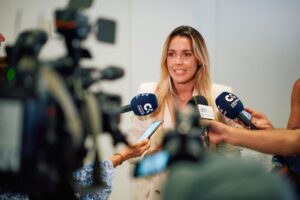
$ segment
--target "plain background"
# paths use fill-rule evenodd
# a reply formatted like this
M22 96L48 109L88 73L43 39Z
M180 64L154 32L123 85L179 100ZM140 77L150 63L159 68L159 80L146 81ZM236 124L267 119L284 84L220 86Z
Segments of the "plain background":
M93 25L99 17L115 20L117 24L116 41L114 45L98 42L93 32L82 44L93 53L93 60L83 61L84 65L97 67L101 69L109 65L121 66L125 71L125 76L118 80L96 84L95 88L107 92L121 95L124 105L129 103L132 97L136 95L138 87L141 82L158 80L161 50L166 37L174 28L180 25L190 25L199 30L205 39L210 53L212 78L214 82L231 86L234 92L242 101L245 106L264 112L277 128L286 127L290 109L290 97L293 84L300 74L300 0L254 0L250 1L234 0L188 0L184 1L174 0L95 0L91 8L83 10ZM55 32L53 25L54 10L66 6L67 0L0 0L0 31L6 38L6 42L1 46L0 55L5 55L4 46L14 43L19 33L28 29L42 28L49 33L49 40L41 52L41 59L53 59L63 55L65 51L62 40ZM114 176L113 189L110 199L131 199L131 167L125 162L121 167L117 168ZM100 138L100 145L103 158L106 158L123 145L113 147L110 136L102 134ZM122 129L125 134L130 124L129 118L130 114L126 113L122 117Z

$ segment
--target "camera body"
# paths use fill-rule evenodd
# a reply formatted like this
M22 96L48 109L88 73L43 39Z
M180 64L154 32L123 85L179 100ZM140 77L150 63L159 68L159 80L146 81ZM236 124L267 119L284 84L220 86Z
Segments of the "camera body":
M34 199L76 199L73 178L73 171L83 166L83 161L86 155L85 139L90 135L94 136L105 131L111 133L115 144L119 142L127 142L118 127L119 121L119 113L115 111L121 106L121 99L119 95L100 92L96 94L90 93L87 87L93 83L106 78L99 75L94 79L89 70L79 64L80 59L90 57L88 50L81 48L81 41L86 39L91 29L87 18L78 11L81 7L79 0L70 1L69 8L55 11L57 32L63 36L68 51L67 55L56 60L43 62L38 59L39 52L47 40L47 35L44 31L34 30L26 31L20 34L14 46L7 47L7 65L1 78L0 91L0 125L1 129L0 154L0 192L10 191L23 193ZM123 73L118 76L109 76L110 80L120 77ZM87 86L85 84L88 80Z
M73 136L77 133L82 134L80 120L76 131L69 127L66 111L64 109L65 104L61 99L66 98L73 99L67 89L65 94L60 96L55 93L53 87L65 88L58 74L47 68L37 59L39 51L45 40L40 41L41 38L45 36L43 32L37 31L26 31L19 36L18 40L14 46L8 48L8 62L4 74L5 76L0 87L0 122L2 130L1 133L0 158L1 162L0 167L0 176L1 174L0 186L1 190L6 191L24 192L32 197L38 198L46 194L55 194L64 191L71 191L70 184L72 176L72 171L81 166L83 157L85 156L85 150L83 146L83 141L78 143L79 139ZM74 102L69 101L71 109L76 110ZM80 136L83 140L83 135Z

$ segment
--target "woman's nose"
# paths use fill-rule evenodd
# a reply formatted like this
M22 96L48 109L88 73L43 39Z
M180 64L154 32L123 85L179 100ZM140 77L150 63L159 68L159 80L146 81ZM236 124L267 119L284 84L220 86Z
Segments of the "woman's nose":
M176 56L176 64L182 64L182 59L180 55Z

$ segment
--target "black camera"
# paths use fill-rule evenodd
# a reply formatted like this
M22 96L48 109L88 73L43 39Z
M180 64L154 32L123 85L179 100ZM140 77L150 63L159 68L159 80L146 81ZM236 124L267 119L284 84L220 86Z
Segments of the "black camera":
M123 76L124 72L121 68L111 67L101 70L80 66L80 59L92 57L88 50L81 48L81 41L86 39L91 29L87 17L81 14L80 9L89 7L92 1L80 1L72 0L66 9L62 9L55 12L57 32L63 36L68 53L61 58L51 61L40 61L38 57L40 50L47 40L47 35L44 31L34 30L26 31L19 35L16 43L12 46L7 48L7 65L1 78L0 93L0 125L1 129L0 152L0 192L21 192L28 195L30 199L76 199L73 178L73 172L83 165L83 160L86 156L87 150L84 144L87 137L92 134L95 139L97 133L110 132L116 144L120 142L128 143L118 127L120 120L118 110L121 104L121 97L116 94L110 94L103 92L93 93L88 90L89 86L98 81L105 80L113 80ZM109 20L108 25L115 30L115 23ZM103 34L97 33L99 38L103 39ZM114 41L114 37L110 36L109 41ZM98 20L98 23L103 23L103 20ZM114 34L111 30L107 32Z
M8 64L5 75L6 77L0 87L1 133L2 138L0 148L1 164L0 171L1 177L0 186L1 190L6 191L24 192L33 198L38 198L45 194L49 195L66 191L71 191L70 182L72 175L72 171L82 165L82 159L84 155L83 140L83 134L79 114L68 90L59 75L54 71L46 67L37 59L39 51L47 39L45 33L38 31L26 31L20 35L15 45L7 49L8 59Z

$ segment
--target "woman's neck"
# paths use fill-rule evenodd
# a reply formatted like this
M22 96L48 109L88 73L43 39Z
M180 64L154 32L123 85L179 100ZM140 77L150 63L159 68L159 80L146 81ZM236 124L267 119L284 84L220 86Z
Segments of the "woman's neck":
M180 106L181 107L185 106L187 103L192 97L194 89L194 83L187 83L183 84L174 84L174 86L176 91L177 97L179 99L177 99Z

